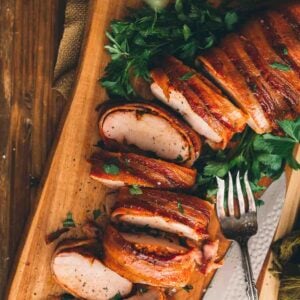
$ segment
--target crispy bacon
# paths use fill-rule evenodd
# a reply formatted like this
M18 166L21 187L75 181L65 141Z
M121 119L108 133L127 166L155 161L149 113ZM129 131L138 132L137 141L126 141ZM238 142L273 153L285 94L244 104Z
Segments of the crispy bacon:
M162 66L151 71L152 78L154 81L151 86L152 91L156 97L182 114L185 119L197 132L206 137L209 143L219 148L225 148L234 133L242 131L245 127L247 118L243 112L232 104L221 92L217 87L203 76L173 57L168 57L163 60Z
M175 233L193 240L198 241L209 238L207 230L213 208L209 202L202 200L196 197L183 194L150 189L143 189L141 195L132 195L126 187L119 191L118 199L112 210L112 220L119 222L125 222L141 226L149 226L153 228Z
M110 225L107 228L103 243L104 251L104 262L106 266L132 282L166 287L183 287L189 282L192 272L196 269L195 258L199 250L195 249L186 249L177 245L173 245L166 240L158 239L142 236L143 237L126 235L121 233L114 227ZM162 243L161 247L156 243ZM168 244L168 247L164 244Z
M130 153L117 153L100 150L100 152L93 154L90 160L92 167L90 175L92 178L110 187L117 187L127 185L138 185L144 187L167 189L186 189L190 188L195 184L196 176L196 170L161 160L146 157L141 155ZM119 172L116 174L109 174L105 172L104 165L111 162L119 168Z
M186 124L175 116L158 106L153 104L137 103L127 103L125 104L106 105L102 106L99 124L100 134L105 144L105 146L112 150L131 152L138 152L143 153L147 152L153 153L157 156L164 159L191 166L198 157L200 153L201 147L200 137Z
M251 20L243 27L239 33L231 34L224 38L219 47L210 50L198 59L206 70L238 104L250 117L248 124L259 134L278 130L277 120L296 118L300 113L300 57L299 53L300 47L300 41L297 33L300 25L300 3L289 6L282 6L276 10L270 10Z

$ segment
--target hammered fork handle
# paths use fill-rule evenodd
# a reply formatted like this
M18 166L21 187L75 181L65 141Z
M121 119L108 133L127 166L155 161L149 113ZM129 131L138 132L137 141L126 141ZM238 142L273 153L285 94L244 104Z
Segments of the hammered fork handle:
M251 300L258 300L258 293L256 288L255 281L253 275L250 258L248 250L248 238L242 238L244 239L240 239L237 241L239 244L241 249L243 266L246 281L247 285L247 291L248 299Z

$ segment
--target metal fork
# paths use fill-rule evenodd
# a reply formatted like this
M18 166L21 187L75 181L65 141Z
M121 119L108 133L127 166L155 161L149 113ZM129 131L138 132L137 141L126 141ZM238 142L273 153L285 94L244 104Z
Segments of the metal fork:
M225 181L217 177L218 190L217 197L217 213L223 234L228 239L237 241L241 249L243 261L243 265L247 287L247 291L248 299L254 300L258 299L258 295L253 276L248 248L248 241L250 237L256 234L258 225L257 220L256 207L254 198L248 179L248 172L245 173L243 178L248 201L248 209L246 209L245 201L240 180L240 173L238 172L236 176L236 188L240 215L238 219L235 215L234 206L234 201L233 182L231 173L229 171L228 199L227 201L229 217L224 207L225 193Z

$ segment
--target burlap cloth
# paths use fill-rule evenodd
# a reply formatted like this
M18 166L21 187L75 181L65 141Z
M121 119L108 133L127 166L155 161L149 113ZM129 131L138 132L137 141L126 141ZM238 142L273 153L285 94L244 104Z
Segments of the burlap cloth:
M76 75L76 70L80 54L88 10L88 0L68 0L66 4L64 28L62 38L59 46L57 59L54 71L54 84L53 88L66 99L68 99L72 90Z

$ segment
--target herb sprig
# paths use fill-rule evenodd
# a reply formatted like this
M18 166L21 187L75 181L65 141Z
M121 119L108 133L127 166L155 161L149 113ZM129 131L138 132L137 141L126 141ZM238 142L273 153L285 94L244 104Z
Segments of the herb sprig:
M238 21L238 15L233 10L219 10L213 7L203 0L177 0L166 8L159 10L153 10L150 6L145 6L136 10L129 10L129 16L124 20L116 20L111 23L110 27L110 31L106 33L110 44L105 46L111 57L111 62L107 65L104 76L101 81L103 87L105 87L111 96L120 96L128 99L134 97L135 93L131 83L131 75L138 76L149 82L149 70L155 59L158 60L164 55L171 54L175 55L187 63L192 62L197 54L203 50L212 47L219 38L227 32L233 29Z
M294 121L287 120L278 122L279 126L285 134L285 136L277 136L270 134L259 135L254 132L248 127L242 134L235 137L239 144L235 147L221 151L215 152L207 148L205 153L201 155L197 164L197 168L199 173L198 180L198 193L204 197L211 198L215 195L217 190L215 176L226 177L229 171L236 173L239 169L242 173L248 170L249 172L250 182L253 192L259 192L266 189L258 183L264 177L268 177L272 179L278 178L281 174L286 163L294 169L300 169L300 163L296 161L293 155L293 150L296 145L300 143L300 118Z

